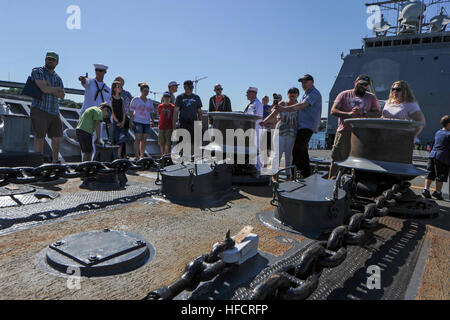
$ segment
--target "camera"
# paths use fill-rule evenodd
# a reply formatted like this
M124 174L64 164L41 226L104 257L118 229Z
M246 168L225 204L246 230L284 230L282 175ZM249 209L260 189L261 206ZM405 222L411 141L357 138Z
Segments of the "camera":
M279 94L275 93L273 95L273 103L275 106L279 106L278 105L280 101Z

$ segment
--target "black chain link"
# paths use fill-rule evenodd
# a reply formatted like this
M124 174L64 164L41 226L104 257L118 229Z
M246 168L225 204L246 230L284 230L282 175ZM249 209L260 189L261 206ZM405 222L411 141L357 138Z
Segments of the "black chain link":
M201 282L212 280L212 279L233 265L223 262L219 256L219 254L227 250L232 249L235 245L235 241L230 236L230 230L228 230L225 239L221 242L215 245L209 254L203 255L195 259L186 265L183 275L180 278L170 285L150 292L143 300L171 300L180 293L185 290L192 291L196 289Z
M383 217L389 213L387 206L395 205L395 198L399 198L408 186L403 184L393 186L391 193L386 193L378 198L372 203L366 204L362 213L357 213L351 216L348 225L339 226L333 230L326 241L317 241L303 253L297 264L289 264L270 276L251 290L249 300L270 300L274 299L289 300L303 300L309 297L318 287L320 277L324 268L334 268L342 264L347 259L347 245L359 245L364 241L366 234L364 229L372 229L378 226L377 217ZM234 246L234 242L230 237L229 230L225 240L215 246L210 254L201 256L186 265L183 275L176 281L168 286L160 288L149 293L143 300L170 300L185 290L192 291L196 289L201 281L209 281L232 266L220 260L219 253ZM338 185L348 191L355 190L354 175ZM278 186L278 175L276 181L273 186L275 192ZM351 194L348 201L352 201ZM276 202L276 198L271 201Z
M365 205L363 213L357 213L351 216L348 225L340 226L334 229L329 236L327 241L318 241L305 251L297 264L291 264L273 274L264 281L251 290L250 296L249 300L302 300L306 299L314 292L318 285L323 268L334 268L342 264L345 260L347 256L347 245L360 245L364 240L366 234L364 229L372 229L378 226L377 217L383 217L389 213L388 207L393 206L406 192L406 190L410 185L406 183L402 183L385 192L372 203ZM343 183L340 187L354 189L354 183L353 179L349 179L347 183Z
M67 179L80 178L88 178L96 176L98 174L123 174L129 171L147 171L151 169L160 168L172 164L172 162L169 156L164 156L159 159L147 158L143 158L138 161L132 161L124 159L118 159L112 162L104 162L90 161L77 164L48 164L33 168L28 167L20 168L0 168L0 187L10 184L15 184L19 185L55 181L61 178Z

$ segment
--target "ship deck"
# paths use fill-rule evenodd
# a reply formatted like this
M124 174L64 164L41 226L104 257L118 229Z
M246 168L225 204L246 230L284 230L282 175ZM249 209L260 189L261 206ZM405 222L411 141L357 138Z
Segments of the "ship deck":
M155 182L156 174L151 172L128 176L129 182L126 191L103 192L78 189L81 180L76 179L37 185L42 188L60 193L60 197L50 202L2 210L0 218L0 299L141 299L150 291L175 281L182 274L186 264L201 255L209 252L214 244L222 239L229 228L232 235L237 234L243 227L251 225L259 236L259 255L250 261L245 268L233 270L213 281L214 291L205 284L193 293L190 299L230 299L235 288L247 286L260 271L305 249L312 241L302 235L266 227L261 223L260 216L274 208L270 204L272 193L270 187L241 187L232 199L213 207L193 208L170 203L158 196ZM380 219L380 227L373 231L371 239L360 247L349 250L349 255L343 266L325 271L317 290L310 299L450 299L450 280L447 273L450 268L450 201L438 201L440 212L439 217L428 219L406 219L402 217L385 217ZM69 235L106 228L126 231L141 235L155 247L156 255L149 263L134 271L116 276L82 279L80 290L67 289L67 277L58 276L41 268L39 261L48 245ZM360 286L367 277L365 267L374 264L384 265L382 277L384 289L369 292ZM311 157L327 158L330 151L311 151ZM423 186L423 178L412 181L416 192ZM188 293L182 293L177 299L189 297Z

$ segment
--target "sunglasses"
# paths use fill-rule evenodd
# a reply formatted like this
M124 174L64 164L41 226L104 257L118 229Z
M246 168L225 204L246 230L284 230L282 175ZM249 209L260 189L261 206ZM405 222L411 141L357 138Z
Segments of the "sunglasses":
M222 91L224 89L220 88L216 88L215 91Z
M392 88L391 91L401 92L403 90L400 88Z
M105 72L105 70L101 69L95 69L95 72Z

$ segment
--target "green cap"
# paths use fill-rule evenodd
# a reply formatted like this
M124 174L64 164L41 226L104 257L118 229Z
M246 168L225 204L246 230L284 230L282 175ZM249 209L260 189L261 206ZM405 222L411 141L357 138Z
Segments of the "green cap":
M49 57L57 60L58 61L59 61L59 57L57 53L53 52L47 52L46 57L46 58Z

